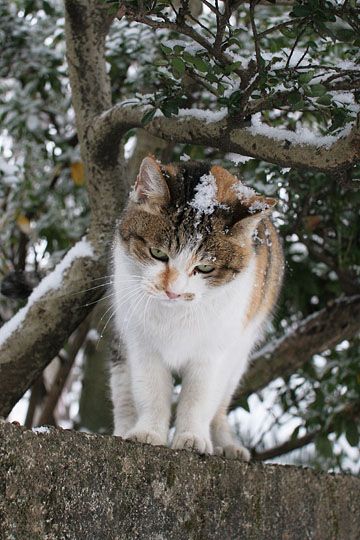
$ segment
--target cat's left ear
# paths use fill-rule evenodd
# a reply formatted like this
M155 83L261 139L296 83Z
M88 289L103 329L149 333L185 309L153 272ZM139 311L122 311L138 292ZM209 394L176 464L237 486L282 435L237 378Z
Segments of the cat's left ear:
M269 216L277 203L277 199L268 197L261 195L256 195L244 202L243 200L241 204L242 215L232 228L232 234L242 233L252 234L256 227L262 219Z
M153 156L149 156L144 158L140 166L140 170L135 183L134 190L131 195L132 201L140 203L146 203L158 205L163 205L170 201L170 195L168 187L161 170L160 165Z

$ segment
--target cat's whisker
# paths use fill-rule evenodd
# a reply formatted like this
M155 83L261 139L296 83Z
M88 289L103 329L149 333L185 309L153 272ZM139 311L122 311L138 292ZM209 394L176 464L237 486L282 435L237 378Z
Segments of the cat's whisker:
M134 296L138 294L141 289L139 288L140 289L130 291L127 295L125 295L120 303L116 305L116 306L113 312L108 319L104 325L100 333L100 336L97 342L96 348L98 347L99 343L103 336L110 321L114 316L120 309L124 303ZM99 322L101 322L108 312L114 307L112 303L106 311L102 316Z
M99 323L102 321L107 314L114 306L111 304L110 306L104 313L101 317Z
M109 317L106 323L102 329L99 335L99 339L97 341L96 345L96 349L97 351L100 341L103 337L107 326L110 321L116 313L117 311L117 309L115 309L111 315ZM106 311L108 312L113 306L110 306L109 310ZM120 348L120 345L119 346Z
M114 296L114 293L112 293L108 295L102 297L97 300L81 305L80 307L87 307L91 305L96 304L109 298Z
M87 289L78 291L73 293L69 293L69 296L73 296L79 294L87 292L103 287L107 286L113 283L113 281L112 281L92 287Z
M133 305L130 313L126 315L127 322L125 332L127 331L132 318L136 311L143 298L146 296L146 292L143 292L137 300L136 299Z
M145 333L145 329L146 315L147 309L151 300L152 300L152 296L150 294L146 302L146 304L144 309L143 320L143 329Z
M195 308L195 314L196 322L199 334L201 331L201 329L199 317L200 307L196 304L192 307Z

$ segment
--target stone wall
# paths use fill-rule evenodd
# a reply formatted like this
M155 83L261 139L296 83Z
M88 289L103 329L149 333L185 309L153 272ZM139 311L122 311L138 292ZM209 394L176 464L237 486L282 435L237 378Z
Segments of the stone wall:
M175 451L127 442L111 437L82 434L70 431L51 429L44 432L33 432L8 423L0 422L0 538L6 540L57 540L61 539L88 540L144 539L148 540L193 539L216 540L290 540L323 539L358 540L360 536L360 479L349 476L330 475L296 467L232 461L216 457L203 457L184 451Z

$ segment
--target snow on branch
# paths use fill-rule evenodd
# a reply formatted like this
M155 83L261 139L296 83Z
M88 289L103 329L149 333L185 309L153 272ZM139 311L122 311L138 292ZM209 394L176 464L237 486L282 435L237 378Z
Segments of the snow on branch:
M68 252L62 260L49 275L46 276L32 292L28 299L26 306L22 308L8 321L0 328L0 349L12 333L18 330L21 330L21 326L26 318L31 307L36 302L50 291L55 289L59 289L63 282L64 273L70 268L75 259L85 257L93 257L94 253L91 245L85 238L73 246Z
M88 307L102 295L102 286L92 291L94 280L102 277L106 272L106 263L98 250L84 239L72 248L51 274L42 281L29 298L28 304L0 329L0 416L6 416L14 405L39 374L59 351L68 337L77 327L87 315L92 306Z
M120 103L98 116L93 123L91 132L93 151L96 159L97 149L102 146L102 142L115 132L122 134L133 127L141 127L152 134L171 142L203 145L214 147L227 152L231 152L259 159L286 167L295 167L328 172L333 172L350 167L360 160L360 132L359 121L345 128L345 130L336 136L321 137L303 129L297 133L286 130L273 128L260 123L256 115L252 127L240 127L229 117L224 117L224 112L200 111L196 109L181 110L179 116L167 118L157 113L152 121L144 126L142 120L144 115L152 109L146 106L136 106L132 104Z

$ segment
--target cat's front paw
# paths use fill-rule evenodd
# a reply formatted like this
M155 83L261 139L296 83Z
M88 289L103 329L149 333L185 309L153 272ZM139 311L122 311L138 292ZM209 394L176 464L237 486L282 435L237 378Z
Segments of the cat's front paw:
M217 455L223 456L229 459L237 459L245 461L250 461L251 456L249 450L244 447L240 445L235 444L232 444L221 447L215 447L214 453Z
M206 437L197 435L191 432L182 432L175 435L172 445L172 449L183 449L195 451L201 454L213 454L213 449L212 444L210 439Z
M145 431L147 430L141 430L134 428L127 432L124 438L126 440L130 440L142 443L149 444L156 446L165 446L167 442L164 438L156 432L151 430Z

